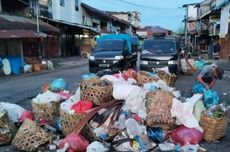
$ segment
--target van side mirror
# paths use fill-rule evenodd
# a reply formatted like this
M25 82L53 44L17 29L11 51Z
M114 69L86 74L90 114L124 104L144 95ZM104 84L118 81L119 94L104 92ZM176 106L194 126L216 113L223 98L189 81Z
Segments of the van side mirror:
M127 56L129 53L128 47L126 46L123 51L122 55L125 56Z

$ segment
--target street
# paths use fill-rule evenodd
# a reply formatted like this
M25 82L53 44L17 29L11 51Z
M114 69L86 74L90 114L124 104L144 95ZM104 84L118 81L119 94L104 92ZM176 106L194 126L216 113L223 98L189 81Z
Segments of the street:
M9 80L6 78L0 79L0 101L5 102L16 103L24 107L24 108L31 109L30 100L35 96L41 91L42 84L48 83L57 78L63 78L68 84L68 88L73 92L75 92L79 81L80 81L82 75L88 72L88 65L87 64L79 66L63 69L51 72L38 74L34 75L22 75L9 78ZM225 138L221 139L219 143L215 143L201 142L201 146L205 148L210 152L229 152L230 150L229 141L230 143L230 129L228 126L228 132ZM181 90L186 93L190 92L193 85L195 81L194 76L188 76L180 75L175 85L175 87ZM229 82L230 78L225 76L223 80L218 81L214 89L220 92L229 92L230 86ZM7 147L1 147L0 150L1 152L8 151L12 151L11 146Z

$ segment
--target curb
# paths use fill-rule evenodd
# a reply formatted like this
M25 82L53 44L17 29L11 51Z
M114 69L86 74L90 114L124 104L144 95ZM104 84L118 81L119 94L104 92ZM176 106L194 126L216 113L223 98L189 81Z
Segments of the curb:
M89 63L87 62L85 62L83 63L70 66L62 67L52 70L41 71L39 72L25 73L25 74L23 73L19 75L15 75L5 76L3 77L3 81L9 81L15 78L21 78L30 77L34 77L40 75L42 75L50 73L57 72L61 70L70 69L86 65ZM2 81L0 76L0 82Z

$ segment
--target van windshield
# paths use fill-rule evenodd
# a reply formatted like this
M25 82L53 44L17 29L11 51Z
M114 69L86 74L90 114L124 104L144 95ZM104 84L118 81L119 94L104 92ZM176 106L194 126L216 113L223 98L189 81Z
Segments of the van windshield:
M143 51L148 52L151 54L155 54L168 53L175 53L176 51L176 45L175 41L169 40L147 40L149 41L145 41L143 45Z
M124 43L122 40L101 40L103 41L98 41L96 46L94 50L95 51L123 51Z

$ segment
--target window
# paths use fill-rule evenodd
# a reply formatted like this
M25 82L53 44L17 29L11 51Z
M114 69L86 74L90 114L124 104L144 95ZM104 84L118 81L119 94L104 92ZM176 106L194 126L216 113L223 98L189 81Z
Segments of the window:
M64 7L65 5L65 0L60 0L60 6Z
M75 0L75 10L78 11L79 11L79 0Z

